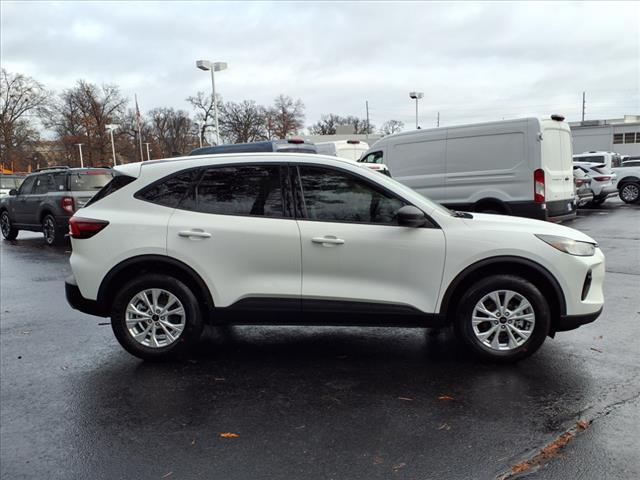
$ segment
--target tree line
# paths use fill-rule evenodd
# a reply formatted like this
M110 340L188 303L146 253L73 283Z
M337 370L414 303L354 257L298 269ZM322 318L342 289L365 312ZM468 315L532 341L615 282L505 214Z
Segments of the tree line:
M141 115L137 104L124 97L116 84L97 85L80 79L71 87L58 92L51 91L35 79L19 73L11 73L2 68L0 82L0 160L4 168L22 171L52 164L79 165L79 143L81 146L85 166L111 165L112 161L111 139L108 125L119 125L113 132L118 164L147 159L147 150L152 158L163 158L187 153L197 146L215 144L213 132L214 102L212 95L199 92L185 99L192 112L166 107L156 107ZM304 129L305 107L303 101L281 94L269 106L259 105L253 100L225 101L217 95L215 100L218 111L220 143L237 143L286 138L300 133ZM336 133L339 125L351 125L355 134L375 133L375 126L358 117L327 114L308 128L309 135L331 135ZM402 122L390 119L379 130L383 135L403 130ZM44 139L43 129L48 130L50 139Z

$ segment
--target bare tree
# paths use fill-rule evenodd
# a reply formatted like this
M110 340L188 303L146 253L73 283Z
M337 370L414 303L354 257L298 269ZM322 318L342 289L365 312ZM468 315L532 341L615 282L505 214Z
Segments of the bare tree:
M68 152L72 152L75 148L75 143L84 143L83 151L86 165L98 165L111 163L111 154L110 137L105 126L114 122L123 117L127 101L120 93L119 88L114 85L104 85L100 87L79 79L75 87L63 91L49 108L42 109L45 126L55 131L58 138Z
M251 100L245 100L239 103L229 102L223 104L220 111L221 115L220 124L221 135L231 143L241 143L267 139L267 131L265 127L265 109Z
M402 131L404 127L404 123L401 121L391 119L387 121L381 126L380 131L381 134L386 135L397 133Z
M185 154L196 147L195 139L192 133L193 124L187 112L170 108L155 108L149 112L151 131L157 146L159 156L164 157L170 157Z
M14 74L2 69L0 75L0 158L9 165L22 169L26 166L28 157L39 137L38 132L32 120L38 109L46 105L50 95L39 82L30 77L20 74Z
M348 116L344 117L334 114L330 114L326 115L322 115L320 121L310 127L310 133L314 135L333 135L337 133L337 126L349 125L354 128L354 134L362 134L373 133L375 129L374 125L371 124L367 125L367 121L354 116Z
M294 101L291 97L282 94L275 98L273 107L268 110L265 118L266 122L265 127L269 134L269 138L278 138L285 139L289 134L294 134L304 127L304 103L299 99Z
M187 102L191 104L196 113L196 121L200 123L199 129L200 141L205 142L205 132L207 125L214 125L214 110L213 95L207 95L203 92L199 91L195 96L191 96L186 99ZM223 108L221 96L216 95L216 100L218 108L219 124L222 122L222 114ZM220 125L221 133L223 128Z

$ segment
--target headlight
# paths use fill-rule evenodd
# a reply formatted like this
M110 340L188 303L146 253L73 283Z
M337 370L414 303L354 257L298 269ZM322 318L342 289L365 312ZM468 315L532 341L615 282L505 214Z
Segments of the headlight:
M551 235L540 235L536 234L536 237L542 240L548 244L561 251L576 256L593 256L595 253L596 244L581 241L577 241L569 238Z

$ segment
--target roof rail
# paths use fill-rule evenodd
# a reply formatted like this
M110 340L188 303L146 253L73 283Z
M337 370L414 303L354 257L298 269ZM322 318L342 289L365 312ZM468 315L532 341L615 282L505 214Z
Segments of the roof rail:
M49 166L51 167L47 167L35 170L35 172L39 172L51 170L67 170L71 168L72 167L66 166Z

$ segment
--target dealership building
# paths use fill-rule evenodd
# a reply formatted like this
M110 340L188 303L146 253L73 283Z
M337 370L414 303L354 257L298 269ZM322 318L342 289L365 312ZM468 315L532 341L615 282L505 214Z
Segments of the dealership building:
M573 140L573 150L575 154L591 151L604 151L615 152L623 155L636 156L640 156L640 115L626 115L621 119L595 120L588 120L581 122L570 122Z

